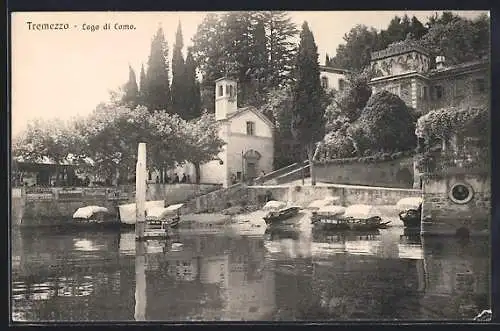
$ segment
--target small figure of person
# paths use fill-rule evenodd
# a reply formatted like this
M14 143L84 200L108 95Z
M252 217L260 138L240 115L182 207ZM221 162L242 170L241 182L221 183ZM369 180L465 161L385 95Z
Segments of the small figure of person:
M184 172L183 175L181 179L181 183L186 183L187 179L186 175Z
M191 183L191 179L189 173L187 176L187 180L186 181L187 183Z
M155 180L157 184L160 182L160 179L158 175L156 176L156 180Z
M174 185L175 184L179 183L179 177L176 173L173 180Z

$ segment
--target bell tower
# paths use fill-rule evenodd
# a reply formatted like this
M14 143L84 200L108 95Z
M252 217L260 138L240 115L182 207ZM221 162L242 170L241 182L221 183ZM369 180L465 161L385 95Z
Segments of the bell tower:
M221 120L226 119L227 115L237 110L237 82L234 80L226 77L222 77L215 81L215 114L216 120Z

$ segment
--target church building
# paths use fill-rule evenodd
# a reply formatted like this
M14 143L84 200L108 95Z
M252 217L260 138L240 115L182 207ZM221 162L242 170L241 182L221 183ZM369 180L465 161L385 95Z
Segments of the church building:
M224 187L230 186L232 183L257 177L264 173L273 171L274 147L273 137L274 125L267 117L254 107L250 106L242 108L237 108L237 81L224 77L215 81L215 117L220 126L218 135L227 143L218 157L221 160L209 162L201 166L201 174L200 179L201 183L223 184Z
M274 151L274 124L256 108L252 106L237 108L237 81L224 77L215 81L215 118L219 125L219 137L226 142L221 153L213 160L200 166L200 184L220 184L227 187L242 180L248 180L273 171ZM188 174L192 182L195 177L195 169L192 163L167 172L171 179L175 173L180 177ZM154 182L158 174L151 176L149 182Z

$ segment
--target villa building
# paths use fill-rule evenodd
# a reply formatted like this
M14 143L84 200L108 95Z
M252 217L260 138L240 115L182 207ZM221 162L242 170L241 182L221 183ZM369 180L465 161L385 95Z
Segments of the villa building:
M348 72L347 70L343 69L326 66L320 66L320 78L322 87L327 90L335 90L340 92L344 90L346 82L345 80L345 76Z
M457 65L448 65L444 56L435 57L435 68L431 67L431 59L429 53L421 47L403 44L394 46L377 52L373 52L371 58L371 66L375 73L375 77L369 82L373 93L385 90L397 95L408 105L422 114L432 110L449 107L472 107L481 106L489 103L489 61L487 60L464 63Z
M422 188L424 200L422 211L422 233L437 234L454 234L459 230L471 233L488 233L491 203L490 183L491 173L489 159L484 159L488 153L483 141L490 139L487 132L479 132L471 130L452 133L451 138L442 140L442 148L433 157L433 170L426 169L422 174L414 166L415 180L414 184L416 188ZM416 110L420 116L436 110L447 112L470 110L490 111L490 79L489 60L487 59L453 65L449 65L443 56L436 56L434 68L429 54L426 50L415 45L397 44L386 49L372 53L371 64L375 77L369 82L373 93L385 90L397 95L410 107Z

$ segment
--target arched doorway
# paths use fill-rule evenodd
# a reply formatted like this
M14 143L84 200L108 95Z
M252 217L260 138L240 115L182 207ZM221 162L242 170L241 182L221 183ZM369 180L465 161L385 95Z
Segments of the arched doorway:
M245 177L248 179L252 179L258 177L259 162L261 155L259 152L252 149L251 149L244 153L243 157L245 161Z

